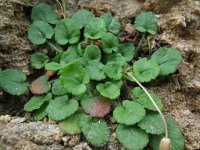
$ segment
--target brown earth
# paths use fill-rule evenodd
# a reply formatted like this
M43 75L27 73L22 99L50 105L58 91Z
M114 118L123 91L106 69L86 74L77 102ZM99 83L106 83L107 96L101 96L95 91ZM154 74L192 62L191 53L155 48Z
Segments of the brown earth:
M165 104L165 114L174 118L182 130L185 137L185 149L191 150L200 149L200 75L200 5L199 1L185 0L123 0L69 0L68 5L68 15L71 15L76 9L84 7L100 15L103 11L109 11L117 17L118 17L123 25L123 31L120 35L122 40L131 41L136 44L138 42L136 33L131 24L136 16L142 11L152 11L157 14L159 21L159 34L151 39L153 44L152 48L156 48L160 46L174 47L180 50L184 58L184 60L179 69L179 75L175 75L164 79L160 79L153 83L145 86L150 88L161 97ZM78 135L74 136L64 136L55 123L35 122L19 117L31 118L28 115L23 113L22 109L26 97L14 98L0 93L0 125L0 149L70 149L79 150L84 149L89 150L94 149ZM38 47L31 44L27 39L27 29L30 23L30 14L32 6L40 0L0 0L0 65L1 69L10 68L18 68L30 76L33 72L29 64L31 54L37 51L47 52L46 47ZM117 150L122 149L116 139L116 134L112 133L109 144L104 149ZM59 8L53 0L44 0L54 6L59 12ZM7 116L7 114L12 116Z

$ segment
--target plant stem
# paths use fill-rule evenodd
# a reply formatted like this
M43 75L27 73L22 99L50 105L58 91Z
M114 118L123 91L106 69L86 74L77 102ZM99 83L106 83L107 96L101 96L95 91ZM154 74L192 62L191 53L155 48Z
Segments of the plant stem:
M152 97L143 85L131 74L133 73L127 72L126 73L127 75L139 85L149 98L159 113L161 117L162 121L164 125L165 131L165 137L168 138L168 129L166 121L164 116L159 108L155 102Z
M49 41L46 41L47 44L54 50L59 53L63 52L61 51L63 50L58 49L54 44Z
M145 39L144 36L145 38L145 33L143 33L141 40L140 40L138 45L136 49L136 54L138 52L142 45Z
M66 18L67 5L67 0L62 0L63 10L63 17Z

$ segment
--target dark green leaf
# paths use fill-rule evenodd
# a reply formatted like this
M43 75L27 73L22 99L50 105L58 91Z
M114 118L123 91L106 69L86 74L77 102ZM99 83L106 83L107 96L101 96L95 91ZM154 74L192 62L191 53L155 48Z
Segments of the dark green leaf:
M103 70L108 77L114 80L120 80L122 77L122 68L120 64L116 62L108 62L104 67L104 69Z
M107 62L116 62L120 64L122 66L124 66L126 63L126 61L124 57L119 53L114 53L116 54L111 54L107 56Z
M124 44L120 44L119 51L118 52L122 54L122 55L126 61L131 61L135 55L136 53L136 51L134 45L130 43L122 43Z
M45 55L45 54L38 52L36 53L34 53L31 57L31 65L36 69L41 69L43 66L44 68L44 66L49 60L48 56Z
M62 64L66 64L74 60L78 57L77 47L75 44L74 46L70 46L67 50L67 51L64 52L61 57L60 62Z
M88 45L85 50L83 57L89 62L90 61L100 61L101 57L101 53L99 47L95 45Z
M55 95L63 95L67 94L67 90L65 89L61 83L60 79L56 79L58 80L55 80L52 86L52 93Z
M49 102L44 102L40 108L35 111L35 114L34 119L38 121L41 120L47 116L47 114L46 110L49 104Z

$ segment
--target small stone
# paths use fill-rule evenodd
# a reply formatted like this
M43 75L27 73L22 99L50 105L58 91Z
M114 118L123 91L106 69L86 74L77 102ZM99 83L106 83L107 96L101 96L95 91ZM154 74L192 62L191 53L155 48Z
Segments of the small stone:
M80 142L81 137L79 133L78 135L73 135L69 141L68 144L71 148L72 147L76 145Z
M85 142L82 142L80 143L74 147L73 146L73 150L91 150L93 149L89 147L91 146L87 145L89 144Z

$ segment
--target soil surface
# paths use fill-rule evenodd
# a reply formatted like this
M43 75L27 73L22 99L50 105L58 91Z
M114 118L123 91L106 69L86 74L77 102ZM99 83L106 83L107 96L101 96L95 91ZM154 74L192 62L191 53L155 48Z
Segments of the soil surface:
M122 41L128 41L138 44L138 35L132 26L135 16L143 11L152 11L157 14L159 22L159 34L151 39L153 44L151 48L155 49L160 46L173 47L178 48L185 59L180 66L178 73L167 78L159 79L152 83L145 85L161 97L165 105L165 114L174 118L182 130L185 137L185 149L191 150L200 149L200 72L200 2L193 0L105 0L68 0L68 10L67 15L72 15L78 8L85 8L99 15L103 12L110 12L118 18L119 18L123 26L120 35ZM64 135L53 121L45 120L42 122L32 122L30 114L23 113L23 106L26 100L26 96L22 97L13 97L7 94L0 93L0 150L9 149L28 149L32 150L37 149L45 149L89 150L96 149L88 144L81 135L76 135L72 136ZM30 15L31 9L37 2L46 2L50 4L60 13L59 5L54 0L0 0L0 65L1 69L10 68L15 68L21 70L31 77L34 71L30 66L30 58L31 54L37 51L41 51L47 54L47 48L34 46L27 39L27 29L30 23ZM112 132L109 143L102 149L115 150L119 150L123 149L116 139L116 134ZM110 130L114 130L115 126L113 123Z

